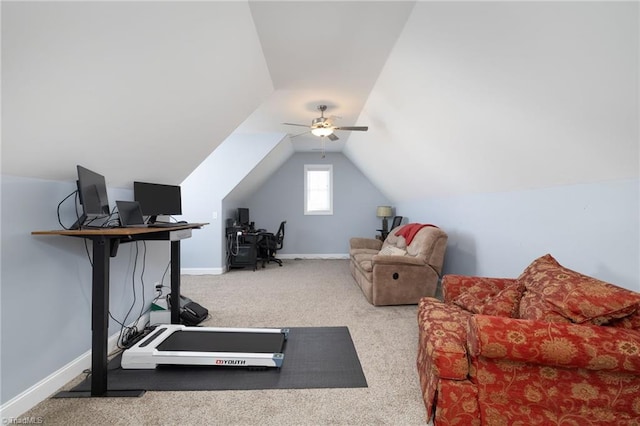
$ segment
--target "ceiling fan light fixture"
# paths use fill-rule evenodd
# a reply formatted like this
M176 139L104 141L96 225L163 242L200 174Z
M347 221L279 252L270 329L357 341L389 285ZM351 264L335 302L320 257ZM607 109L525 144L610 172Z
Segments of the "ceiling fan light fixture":
M316 136L323 137L327 136L333 133L333 129L329 127L316 127L318 128L313 128L311 131L312 134Z

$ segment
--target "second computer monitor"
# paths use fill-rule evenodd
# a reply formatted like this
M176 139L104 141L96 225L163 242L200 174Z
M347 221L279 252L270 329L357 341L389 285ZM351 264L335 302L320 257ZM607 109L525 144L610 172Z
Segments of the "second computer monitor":
M168 185L144 182L134 182L134 199L140 203L143 215L150 216L149 222L155 222L157 216L162 215L182 215L181 202L181 190L180 186L174 185Z
M104 176L79 165L77 165L77 173L78 175L77 186L80 204L82 205L82 214L77 219L76 223L70 229L81 229L87 223L89 223L96 219L101 218L108 217L110 210L105 180Z
M250 225L249 209L247 208L238 208L238 224L242 226Z

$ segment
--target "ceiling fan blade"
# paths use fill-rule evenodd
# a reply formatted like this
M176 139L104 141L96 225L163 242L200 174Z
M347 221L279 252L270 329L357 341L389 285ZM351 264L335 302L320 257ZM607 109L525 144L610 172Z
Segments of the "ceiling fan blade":
M309 125L298 124L292 123L281 123L284 125L300 126L303 127L309 127Z
M310 129L309 131L304 132L293 135L289 135L290 139L292 139L299 136L309 133L310 133Z
M332 141L335 141L339 139L335 134L332 133L330 134L326 137Z
M366 131L368 130L368 126L343 126L341 127L337 127L333 128L336 130L340 130L359 131Z

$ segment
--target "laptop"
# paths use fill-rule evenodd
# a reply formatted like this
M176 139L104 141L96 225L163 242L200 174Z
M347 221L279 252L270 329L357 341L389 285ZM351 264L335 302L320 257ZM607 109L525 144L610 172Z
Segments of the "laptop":
M135 201L116 201L116 204L120 220L121 227L149 227L145 224L142 212L139 202Z

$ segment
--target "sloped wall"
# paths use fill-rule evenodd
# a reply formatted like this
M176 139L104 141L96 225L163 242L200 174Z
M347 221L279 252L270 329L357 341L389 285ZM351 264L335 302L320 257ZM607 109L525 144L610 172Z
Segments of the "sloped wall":
M344 152L385 194L397 201L429 197L520 190L639 177L638 77L639 73L639 4L635 2L418 2L415 7L374 88L358 121L370 125L370 132L351 135Z
M283 141L284 134L255 134L235 133L228 138L182 182L183 213L186 221L210 224L193 233L192 239L183 242L181 252L181 266L186 273L198 273L221 274L226 270L225 229L230 207L238 197L235 193L243 194L243 185L253 181L253 177L271 173L293 153L287 138Z
M133 180L179 184L272 92L273 87L247 2L2 2L2 104L3 124L2 169L5 174L56 180L71 180L77 163L105 174L108 186L129 187Z
M418 2L358 120L371 126L367 134L352 134L344 152L398 206L398 213L415 222L435 223L446 229L450 236L444 272L496 276L517 276L534 258L549 252L566 266L638 291L640 246L638 186L639 182L639 4L632 2Z

